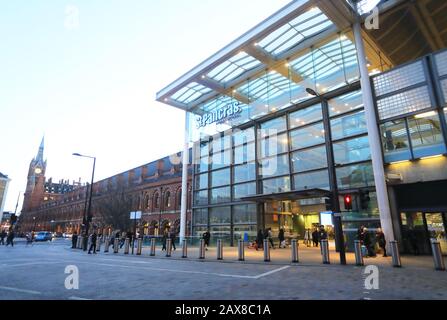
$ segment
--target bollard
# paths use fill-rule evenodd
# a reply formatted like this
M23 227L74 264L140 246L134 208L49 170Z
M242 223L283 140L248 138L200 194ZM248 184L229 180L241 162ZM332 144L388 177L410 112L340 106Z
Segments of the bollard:
M136 255L140 255L142 254L142 250L143 240L142 238L138 238L137 241L137 251Z
M239 240L238 243L238 261L245 261L245 253L244 242L243 240Z
M172 253L172 241L171 239L167 239L166 242L166 257L171 257Z
M82 247L81 248L82 240L82 236L78 236L76 247L77 249L81 249Z
M110 238L108 236L105 238L105 242L104 253L108 253L109 251L110 242Z
M88 249L90 249L92 242L92 235L90 235L89 237L88 235L87 248Z
M85 236L83 238L83 242L82 247L83 251L87 251L88 249L88 245L89 237Z
M99 254L100 253L101 245L102 237L101 237L97 239L96 246L96 250Z
M187 257L187 241L188 240L184 239L182 241L182 258L186 259Z
M270 256L270 251L269 242L266 238L264 241L264 262L269 262L271 261Z
M217 242L217 260L223 260L223 243L221 239L218 239Z
M151 240L151 245L150 256L155 256L156 254L156 240L157 239L153 238Z
M199 259L205 259L205 243L204 239L201 239L200 242L199 255Z
M114 243L114 252L116 255L119 251L119 239L117 238L115 238Z
M361 241L357 240L355 240L354 243L355 254L356 266L364 266L364 261L361 249Z
M322 241L321 239L321 252L322 254L323 264L330 264L329 246L328 241L327 239L323 239Z
M442 252L440 244L440 242L434 239L432 239L431 244L433 255L434 262L435 268L438 271L444 271L446 270Z
M292 263L299 263L298 245L298 243L296 239L293 239L291 243L292 243L291 249L292 251Z
M125 240L125 245L124 254L129 254L130 244L130 240L131 239L127 238Z
M393 267L399 268L402 267L400 255L399 251L398 242L394 240L392 241L390 241L390 245L392 257Z

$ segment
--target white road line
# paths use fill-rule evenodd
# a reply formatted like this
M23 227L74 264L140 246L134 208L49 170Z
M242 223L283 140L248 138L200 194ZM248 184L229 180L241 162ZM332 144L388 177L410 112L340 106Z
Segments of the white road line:
M69 297L68 300L74 300L85 301L83 300L87 301L92 299L80 298L82 297L71 296L73 297Z
M42 293L37 291L21 289L9 287L0 286L0 290L4 290L16 292L21 293L25 293L35 295L41 295Z
M26 263L16 264L12 264L2 265L5 267L19 267L35 265L42 265L57 264L61 264L61 262L53 261L54 262L50 262L46 261L48 262L34 262Z
M280 268L264 273L254 277L256 279L257 279L268 276L269 275L282 271L287 269L291 267L289 266L285 266Z

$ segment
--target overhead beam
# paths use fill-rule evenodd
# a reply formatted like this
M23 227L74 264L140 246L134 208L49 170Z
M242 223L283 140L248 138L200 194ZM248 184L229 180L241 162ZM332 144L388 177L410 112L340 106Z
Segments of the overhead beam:
M415 3L417 4L413 4L413 7L417 7L418 11L419 12L423 19L422 23L427 30L427 32L431 34L433 38L432 38L436 46L435 50L439 50L445 47L445 43L441 37L439 32L433 21L432 17L428 11L426 5L420 2Z
M245 104L249 104L250 103L249 98L237 92L231 91L234 89L224 87L218 82L212 79L208 78L200 78L197 82L211 89L220 94L225 95L231 96L235 99Z

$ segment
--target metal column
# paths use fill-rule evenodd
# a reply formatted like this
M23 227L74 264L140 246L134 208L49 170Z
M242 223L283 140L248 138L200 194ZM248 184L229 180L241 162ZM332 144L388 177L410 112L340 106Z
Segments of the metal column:
M157 239L153 238L151 240L151 245L150 256L155 256L156 254L156 240Z
M188 190L187 186L188 178L188 173L189 151L189 129L188 114L189 113L185 112L185 121L184 144L183 156L182 169L182 190L181 204L180 227L180 241L184 241L186 234L187 210L187 200Z

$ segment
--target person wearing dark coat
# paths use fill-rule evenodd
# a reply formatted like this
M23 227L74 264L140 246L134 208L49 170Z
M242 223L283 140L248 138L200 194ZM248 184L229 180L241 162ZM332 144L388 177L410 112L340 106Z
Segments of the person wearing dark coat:
M96 254L96 250L97 236L97 235L95 230L91 236L91 244L89 249L88 254L91 254L92 249L93 249L93 253Z
M72 249L76 249L77 245L78 236L76 231L75 231L72 236Z
M385 236L381 228L378 228L376 232L376 241L381 249L383 250L383 257L387 257L386 247L386 243Z
M264 235L261 229L258 232L256 242L257 242L257 246L256 250L258 250L258 248L263 248L264 236Z
M168 236L167 231L165 231L163 232L162 241L162 251L166 251L166 245Z
M207 230L203 235L203 237L205 245L205 248L207 251L210 244L210 239L211 235L209 231Z
M317 229L315 228L313 232L312 233L312 239L314 247L318 247L319 245L319 233Z
M367 228L364 228L363 231L363 243L366 248L367 248L369 258L370 257L375 257L376 255L374 251L370 235Z
M169 237L171 240L171 247L172 245L174 252L176 249L175 243L176 239L176 233L174 231L170 231Z
M5 239L7 235L5 231L3 229L0 233L0 245L5 245L4 239Z
M283 243L285 240L285 234L284 229L281 228L278 235L279 243L279 248L282 248ZM285 249L285 244L284 247Z
M11 228L7 236L7 240L6 245L7 247L10 243L13 248L14 244L14 236L15 238L14 232Z

